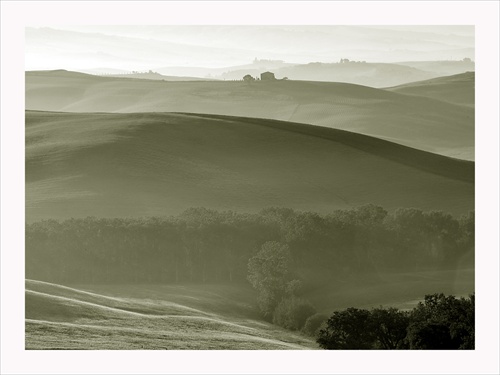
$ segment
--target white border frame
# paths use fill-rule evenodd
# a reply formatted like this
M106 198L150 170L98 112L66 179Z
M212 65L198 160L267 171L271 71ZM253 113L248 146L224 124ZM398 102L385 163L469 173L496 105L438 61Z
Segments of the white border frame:
M499 141L498 90L499 2L443 1L405 2L400 1L302 2L213 2L109 1L69 2L55 1L11 2L1 1L1 294L1 374L42 374L99 373L142 374L174 373L178 374L211 373L221 374L248 373L323 374L329 373L356 374L373 373L396 374L410 373L498 374L499 332L498 315L499 279L498 202ZM172 352L142 351L24 351L24 27L29 26L58 24L253 24L426 25L464 24L475 25L476 37L476 256L476 351L313 351L176 351Z

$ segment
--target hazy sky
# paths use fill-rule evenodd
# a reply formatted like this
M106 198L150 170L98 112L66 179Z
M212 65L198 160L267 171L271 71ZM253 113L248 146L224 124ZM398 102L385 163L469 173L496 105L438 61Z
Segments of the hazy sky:
M118 26L74 26L32 27L26 28L26 47L25 70L55 69L82 70L100 68L110 68L128 70L142 70L173 66L184 66L217 68L248 64L255 58L283 60L292 63L325 62L336 62L341 58L371 62L388 62L434 60L458 60L467 57L474 59L474 26L250 26Z

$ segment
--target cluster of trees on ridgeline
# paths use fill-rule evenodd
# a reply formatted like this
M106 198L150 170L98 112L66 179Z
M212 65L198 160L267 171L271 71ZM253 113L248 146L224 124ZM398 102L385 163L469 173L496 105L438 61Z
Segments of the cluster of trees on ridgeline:
M269 208L255 214L243 214L232 212L220 212L202 208L190 209L176 217L124 218L107 219L91 217L61 221L47 220L26 224L25 233L26 277L49 282L111 283L116 282L247 282L249 261L259 253L268 241L276 248L286 247L286 256L291 275L307 285L323 285L327 282L349 279L354 276L385 270L411 270L451 268L474 251L474 212L457 219L443 212L425 212L411 208L400 208L391 213L378 206L367 205L350 210L340 210L327 215L282 208Z

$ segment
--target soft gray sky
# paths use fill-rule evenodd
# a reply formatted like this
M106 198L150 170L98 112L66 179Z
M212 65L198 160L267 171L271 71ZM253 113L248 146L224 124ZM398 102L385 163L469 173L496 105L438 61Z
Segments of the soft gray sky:
M144 26L54 26L26 28L25 70L51 69L84 70L98 68L110 68L128 70L142 70L173 66L185 66L219 68L250 63L254 58L283 60L292 63L325 62L336 62L341 58L374 62L420 61L429 60L458 60L468 57L474 59L474 26L259 26Z

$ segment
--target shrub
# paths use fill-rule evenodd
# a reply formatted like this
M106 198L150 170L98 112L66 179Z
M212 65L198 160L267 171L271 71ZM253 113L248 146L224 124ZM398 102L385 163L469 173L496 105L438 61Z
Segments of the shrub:
M281 301L276 308L273 317L273 323L291 330L301 330L308 318L315 313L315 309L309 302L301 298L295 297L289 297Z
M320 328L324 328L323 327L326 323L328 319L328 316L320 313L316 313L308 318L307 319L304 325L303 330L304 333L310 336L316 337L318 335Z

